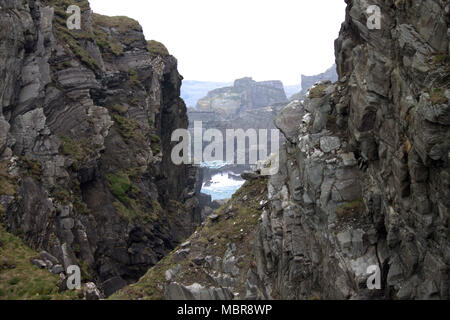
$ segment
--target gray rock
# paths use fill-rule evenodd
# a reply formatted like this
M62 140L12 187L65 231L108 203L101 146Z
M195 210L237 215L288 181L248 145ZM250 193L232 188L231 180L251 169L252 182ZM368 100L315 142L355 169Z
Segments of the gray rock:
M115 292L121 289L127 285L127 282L119 276L116 276L109 279L102 283L103 292L107 298Z
M55 265L59 263L58 259L49 253L45 251L41 251L40 254L40 256L41 260L46 261L46 260L50 261L53 265Z
M204 264L205 262L205 257L202 255L200 254L198 255L192 259L192 263L193 261L196 265L200 266Z
M179 264L174 267L170 269L168 269L165 273L165 277L166 281L173 281L181 271L181 264L180 266Z
M101 293L98 289L94 283L90 282L83 285L83 296L85 300L100 300L103 298Z
M335 150L339 149L341 145L340 140L338 137L334 137L329 136L325 137L322 137L320 140L320 147L323 152L328 153Z
M164 295L166 300L231 300L234 298L234 294L230 290L226 288L213 288L215 287L206 288L197 283L195 283L190 286L186 286L176 283L172 282L166 286Z
M288 105L279 113L275 119L275 124L278 129L280 129L288 140L292 142L294 141L297 135L299 128L299 124L302 120L304 115L305 115L305 111L303 106L299 101L294 101Z
M47 264L43 261L39 259L33 259L32 258L31 263L34 265L42 269L43 269L47 268Z
M260 175L254 172L246 171L241 174L242 179L249 181L259 179L260 177Z
M219 218L219 215L215 214L213 214L209 216L209 219L214 222L215 220L216 222Z
M64 273L65 271L62 265L56 264L58 265L53 265L51 269L51 272L55 274L57 274Z

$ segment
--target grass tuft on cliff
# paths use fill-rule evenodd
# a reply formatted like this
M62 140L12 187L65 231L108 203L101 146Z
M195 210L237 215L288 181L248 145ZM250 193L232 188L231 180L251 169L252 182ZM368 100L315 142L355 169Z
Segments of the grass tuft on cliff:
M326 83L321 83L310 89L309 93L309 97L310 99L321 98L325 96L324 90L330 85Z
M79 291L68 291L59 292L58 286L60 282L59 276L51 273L47 270L40 269L31 264L30 260L38 256L38 253L28 247L18 238L9 233L0 224L0 300L69 300L78 299Z
M443 89L439 88L435 88L431 91L430 96L431 102L436 105L448 104L448 100Z
M54 9L53 29L56 38L62 45L67 47L73 54L77 58L91 70L99 70L100 66L96 60L88 53L85 47L88 42L94 42L94 38L91 32L85 22L86 19L83 19L83 14L90 10L90 6L88 0L43 0L43 4L53 7ZM82 23L81 30L69 30L67 27L67 19L72 15L66 12L67 8L72 5L76 5L80 7L82 16L81 23Z
M16 192L17 184L17 182L15 178L9 175L8 168L8 162L6 161L1 161L0 164L0 195L14 196Z
M133 31L142 32L142 28L139 23L139 22L131 18L124 16L108 16L97 14L93 14L93 22L98 26L110 29L113 28L118 32L123 34L128 32Z
M340 206L336 211L336 216L337 216L339 220L347 220L359 217L359 216L363 215L366 209L363 199L359 199L354 201L346 203Z
M143 134L140 126L138 122L132 119L127 118L114 113L113 117L116 127L126 143L130 143L130 141L143 142L146 140Z
M169 55L170 55L168 49L160 42L154 40L151 40L147 41L147 48L152 58L154 58L158 56L165 57Z

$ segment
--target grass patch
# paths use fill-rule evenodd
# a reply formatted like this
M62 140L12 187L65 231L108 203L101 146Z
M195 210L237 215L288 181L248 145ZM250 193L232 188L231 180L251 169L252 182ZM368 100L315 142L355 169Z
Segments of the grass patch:
M14 196L16 193L17 184L17 180L16 178L11 176L8 171L9 170L7 161L1 161L0 164L0 195Z
M139 123L134 120L126 118L117 114L113 114L113 118L120 134L124 139L126 143L128 143L132 140L139 142L141 142L145 141L145 138L142 133Z
M0 225L0 242L3 244L0 247L0 299L5 300L69 300L78 299L79 290L59 292L58 286L60 282L59 276L51 273L47 270L43 270L31 264L30 260L38 255L38 253L29 248L18 238L7 232Z
M53 7L55 12L53 22L53 29L56 37L62 45L66 45L74 55L76 57L85 65L90 69L95 71L100 69L98 62L86 51L85 46L86 42L94 42L94 38L88 27L84 22L85 19L81 19L82 27L81 25L81 30L69 30L67 27L67 19L71 16L66 11L70 5L76 5L80 7L82 14L90 9L89 2L86 0L42 0L43 4L48 5Z
M114 28L118 32L122 34L126 33L130 31L142 32L142 29L138 21L128 17L124 16L113 16L113 17L97 14L93 14L93 21L95 25L104 27L110 29Z
M58 188L57 188L54 194L55 194L55 199L64 205L69 205L71 201L71 196L69 191L60 187Z
M310 89L309 93L309 97L310 99L321 98L325 96L325 92L324 91L329 85L325 83L321 83Z
M150 136L151 148L155 156L161 152L161 141L160 137L154 134L151 134Z
M435 55L433 60L434 62L434 64L444 64L448 63L449 59L449 56L445 54L437 54L439 55Z
M109 182L110 189L114 196L118 199L123 203L126 204L130 204L130 199L128 195L127 194L132 188L132 183L128 176L124 173L120 172L116 174L109 174L108 173L107 178Z
M439 88L434 88L430 93L430 98L431 102L435 105L447 104L448 102L448 100L443 89Z
M21 162L23 162L27 171L27 174L37 181L41 181L42 166L39 160L31 160L27 159L24 157L20 157Z
M154 40L149 40L151 41L147 41L147 48L152 58L154 58L158 56L165 57L169 55L169 51L167 49L163 44L159 42Z
M69 155L78 162L82 162L89 156L94 154L94 152L88 145L88 141L81 141L77 142L67 137L62 135L58 135L59 140L61 141L62 151L65 155Z
M345 204L339 207L336 211L336 215L338 219L342 220L346 220L358 217L362 215L365 211L365 205L363 199L358 199L358 200L351 202Z
M128 74L130 83L132 87L137 88L142 88L143 86L139 79L139 76L136 70L132 68L130 68Z

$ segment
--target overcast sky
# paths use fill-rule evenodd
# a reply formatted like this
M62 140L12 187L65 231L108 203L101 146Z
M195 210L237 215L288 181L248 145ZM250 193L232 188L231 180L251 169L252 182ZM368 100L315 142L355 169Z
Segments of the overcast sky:
M219 81L227 82L245 76L252 76L256 81L269 80L282 80L286 86L299 83L301 74L311 75L323 72L334 63L334 43L345 16L345 0L125 0L90 0L91 6L94 12L106 15L126 15L139 21L143 27L146 38L161 41L178 60L180 73L188 80Z

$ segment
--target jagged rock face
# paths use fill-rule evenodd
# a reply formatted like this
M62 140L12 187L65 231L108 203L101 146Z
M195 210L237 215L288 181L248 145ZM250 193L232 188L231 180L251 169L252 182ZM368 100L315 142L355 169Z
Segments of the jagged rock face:
M162 50L156 50L145 40L142 29L136 21L124 17L113 18L92 14L87 1L78 1L82 14L82 30L68 30L65 25L66 18L65 9L58 1L10 1L1 1L0 23L2 30L0 37L0 160L7 168L6 175L14 187L14 192L0 193L0 204L5 210L2 220L8 230L20 235L31 247L47 250L67 266L74 264L82 266L85 277L94 280L108 295L128 283L136 280L180 241L192 233L200 219L195 187L196 169L185 166L174 167L170 159L170 133L177 128L187 128L186 108L180 97L181 77L178 72L176 59Z
M398 1L391 3L376 1L382 11L384 29L369 31L366 26L366 2L348 0L347 15L336 43L336 56L339 81L335 83L323 82L311 89L304 102L293 101L275 118L275 124L283 133L287 141L280 151L280 171L268 179L267 190L257 198L245 184L229 203L211 215L207 224L201 228L184 244L148 272L137 285L122 291L117 298L130 297L184 299L200 296L226 299L213 294L218 287L241 293L234 298L261 299L449 299L450 250L448 222L450 205L449 182L449 131L448 46L449 7L444 8L442 1ZM252 208L261 214L255 234L227 241L227 249L216 247L216 239L226 235L226 221L240 220L239 215L228 217L235 207L245 203L251 208L255 198L262 201ZM252 247L253 255L240 269L235 263L236 250ZM381 290L370 290L366 282L373 271L372 267L380 269Z
M278 175L272 176L269 181L270 208L263 213L257 236L256 261L259 279L264 282L266 291L258 295L286 299L323 298L344 299L348 298L449 299L450 250L448 222L450 204L449 181L450 114L448 81L449 63L449 11L442 1L375 1L383 14L381 30L367 30L366 1L348 1L346 19L335 45L339 82L333 85L322 84L314 88L303 104L291 105L275 121L288 140L280 155L282 166ZM377 265L381 271L381 290L368 290L366 283L368 276L367 267ZM292 122L292 117L302 120Z

